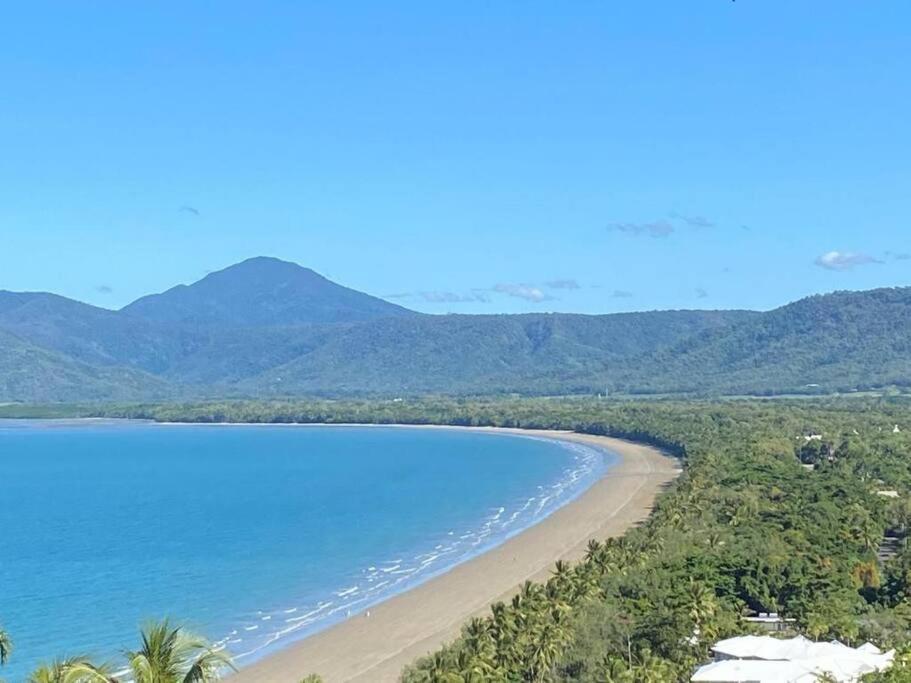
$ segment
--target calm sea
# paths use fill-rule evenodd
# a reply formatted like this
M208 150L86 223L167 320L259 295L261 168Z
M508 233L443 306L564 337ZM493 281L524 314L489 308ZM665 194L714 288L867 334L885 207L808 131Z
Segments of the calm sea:
M450 430L365 427L225 426L0 421L0 623L15 640L13 657L0 676L18 683L36 665L56 655L86 653L117 662L120 650L137 644L137 627L147 619L169 616L226 645L243 665L284 644L363 610L499 543L571 500L601 475L614 456L589 447L536 438Z

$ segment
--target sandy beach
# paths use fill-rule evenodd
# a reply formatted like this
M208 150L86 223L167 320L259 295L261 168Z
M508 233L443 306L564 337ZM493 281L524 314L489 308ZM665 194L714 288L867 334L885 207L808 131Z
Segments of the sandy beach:
M487 613L490 603L511 597L512 592L527 579L546 579L556 559L575 560L583 557L588 540L619 535L648 516L657 493L679 473L679 462L655 448L618 439L554 431L499 430L580 442L606 448L619 455L621 460L583 494L541 522L495 548L415 588L371 608L368 616L361 614L290 646L246 667L228 679L233 683L296 683L308 673L318 673L328 682L380 683L397 680L403 667L457 636L463 623L473 616Z

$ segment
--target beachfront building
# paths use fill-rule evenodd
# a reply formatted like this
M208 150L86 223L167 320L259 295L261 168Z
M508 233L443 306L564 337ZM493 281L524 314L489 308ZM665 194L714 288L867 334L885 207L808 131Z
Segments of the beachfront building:
M821 675L827 675L840 683L854 683L866 674L885 670L891 667L895 654L894 650L884 653L869 642L855 649L836 641L828 642L814 642L802 636L786 639L752 635L732 638L721 641L712 647L714 661L699 668L690 680L695 683L815 683Z
M786 632L792 629L796 621L794 618L786 618L781 616L775 612L760 612L747 617L743 617L743 621L752 624L756 625L767 631L778 632Z

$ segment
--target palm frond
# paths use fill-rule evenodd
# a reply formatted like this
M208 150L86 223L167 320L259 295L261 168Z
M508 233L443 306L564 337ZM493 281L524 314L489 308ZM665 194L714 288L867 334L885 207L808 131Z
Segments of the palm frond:
M142 631L142 646L138 651L126 653L133 679L137 683L209 683L220 679L225 670L235 668L227 651L214 648L209 641L178 626L174 626L167 620L160 622L147 625Z
M13 648L12 641L6 631L0 628L0 665L5 665L7 662Z

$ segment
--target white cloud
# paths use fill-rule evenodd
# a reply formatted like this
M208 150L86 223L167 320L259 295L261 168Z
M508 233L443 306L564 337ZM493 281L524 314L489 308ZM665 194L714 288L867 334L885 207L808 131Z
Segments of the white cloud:
M881 263L882 261L862 252L841 251L833 250L820 255L815 261L815 265L829 270L838 271L846 271L858 266Z
M531 285L523 284L501 283L494 286L493 291L536 303L551 299L551 297L546 294L539 288Z

